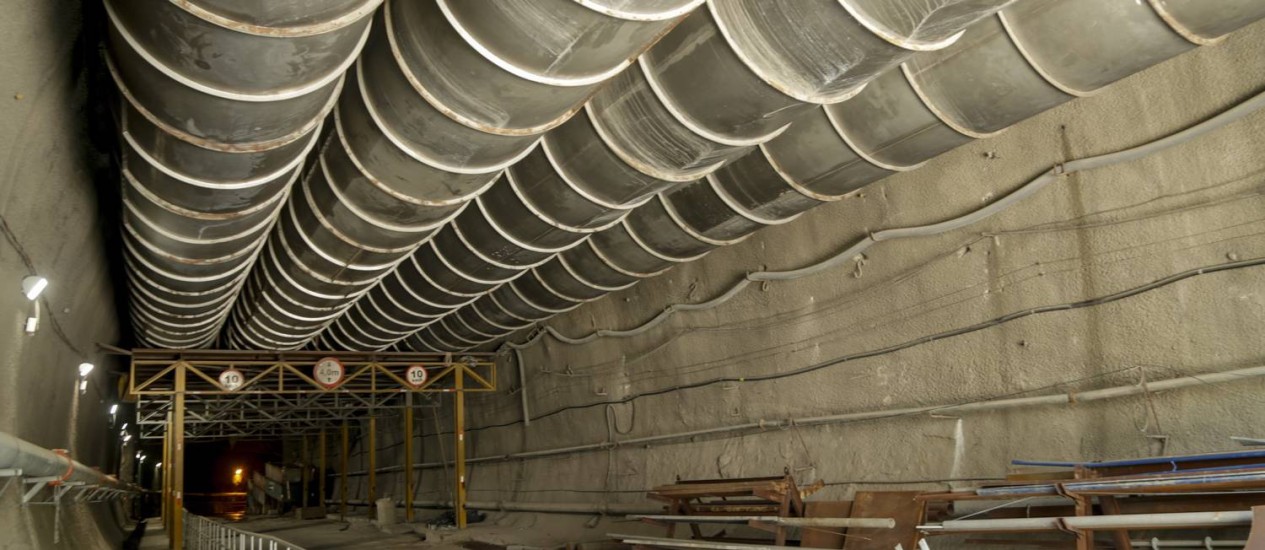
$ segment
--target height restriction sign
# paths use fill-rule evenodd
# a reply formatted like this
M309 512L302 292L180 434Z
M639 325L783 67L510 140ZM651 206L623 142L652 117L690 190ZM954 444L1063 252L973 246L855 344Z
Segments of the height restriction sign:
M326 357L317 361L313 369L313 377L317 383L326 388L333 388L338 386L343 380L345 373L345 368L341 361L333 357Z

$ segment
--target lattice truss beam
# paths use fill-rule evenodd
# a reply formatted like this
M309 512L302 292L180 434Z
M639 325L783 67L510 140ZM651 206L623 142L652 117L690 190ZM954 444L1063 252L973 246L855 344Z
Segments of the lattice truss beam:
M403 407L403 394L420 394L422 407L436 393L496 391L496 369L494 353L432 354L419 353L277 352L184 350L133 350L128 391L138 404L136 419L141 439L161 439L175 410L176 395L184 395L184 432L187 439L261 439L313 435L349 419Z

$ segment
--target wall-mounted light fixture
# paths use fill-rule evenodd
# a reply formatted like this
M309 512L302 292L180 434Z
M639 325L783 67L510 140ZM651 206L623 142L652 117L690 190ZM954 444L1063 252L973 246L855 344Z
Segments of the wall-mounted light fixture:
M48 281L46 278L37 276L27 276L22 281L22 291L28 300L35 301L48 285Z
M40 306L37 299L48 285L47 279L37 276L27 276L22 281L22 293L29 300L33 302L32 307L32 313L27 318L24 324L24 331L28 334L34 334L38 329L40 317Z
M87 377L92 371L95 367L95 365L91 363L87 362L83 362L79 364L78 369L80 377Z

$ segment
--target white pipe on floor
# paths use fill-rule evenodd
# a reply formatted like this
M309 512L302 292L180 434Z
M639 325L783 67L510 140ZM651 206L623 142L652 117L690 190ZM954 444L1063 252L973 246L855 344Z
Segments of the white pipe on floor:
M1096 516L963 520L947 520L939 524L919 525L920 530L939 533L1001 531L1008 532L1047 531L1069 529L1092 530L1193 528L1240 526L1251 525L1253 515L1250 510L1240 511L1230 511Z
M1218 541L1208 537L1202 540L1163 540L1155 538L1148 540L1134 540L1130 543L1135 547L1156 549L1163 548L1201 548L1205 549L1218 548L1235 548L1242 549L1247 545L1247 540L1230 540Z

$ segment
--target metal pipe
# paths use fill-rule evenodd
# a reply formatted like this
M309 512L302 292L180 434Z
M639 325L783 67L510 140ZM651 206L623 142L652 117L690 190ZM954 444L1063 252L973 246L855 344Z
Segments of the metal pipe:
M465 508L473 510L493 510L523 512L591 514L620 515L661 512L664 508L660 505L641 503L586 503L564 502L524 502L502 501L468 501ZM420 501L414 500L412 505L419 508L438 509L453 509L453 501ZM348 504L356 506L367 506L366 501L348 501ZM402 501L397 501L396 506L403 506Z
M18 438L6 432L0 432L0 469L19 470L24 478L56 478L61 481L80 482L105 488L133 491L137 488L112 476L78 462L67 454L49 450Z
M844 528L890 529L895 528L896 521L891 518L800 518L769 516L693 516L671 515L628 515L627 519L667 522L706 523L744 523L752 522L795 527Z
M1265 472L1257 471L1231 472L1200 475L1193 473L1182 473L1151 478L1096 482L1089 481L1081 482L1071 482L1063 485L1067 491L1078 493L1098 493L1107 492L1120 494L1156 492L1169 488L1238 482L1242 483L1265 482ZM1029 485L1010 488L989 488L979 490L980 495L1059 495L1059 489L1052 485Z
M1106 516L1072 516L1068 517L960 520L947 520L939 524L922 525L917 528L926 532L944 533L965 532L1022 532L1064 530L1164 529L1211 528L1251 525L1253 512L1249 511L1233 511L1114 515Z

